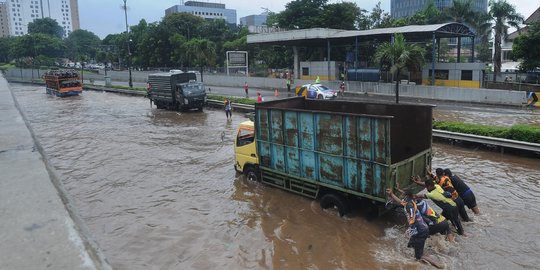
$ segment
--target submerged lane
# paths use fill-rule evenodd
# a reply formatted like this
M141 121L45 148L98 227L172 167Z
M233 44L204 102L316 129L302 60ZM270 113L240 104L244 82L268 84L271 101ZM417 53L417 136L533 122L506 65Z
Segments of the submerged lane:
M63 182L82 218L114 269L374 269L431 269L412 260L412 250L407 249L402 227L395 225L395 219L388 216L369 222L359 212L341 220L334 212L321 210L317 202L296 195L248 181L235 175L233 167L233 141L235 128L246 118L236 113L228 123L222 110L207 109L202 113L181 113L151 109L147 99L97 92L86 92L80 97L64 99L47 96L41 87L12 85L15 94ZM438 236L429 240L427 251L434 251L449 269L497 269L534 268L539 265L540 243L538 239L540 216L538 204L540 162L536 160L452 147L444 144L434 144L434 166L447 166L468 182L476 194L483 216L463 226L472 236L451 247Z

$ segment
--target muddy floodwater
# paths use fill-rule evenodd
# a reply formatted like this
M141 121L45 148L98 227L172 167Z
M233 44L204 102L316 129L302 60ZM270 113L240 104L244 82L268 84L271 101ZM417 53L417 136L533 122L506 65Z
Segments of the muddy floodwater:
M43 87L11 85L16 97L84 223L114 269L352 269L433 269L413 260L413 250L406 248L405 230L398 218L388 215L369 222L359 210L344 218L339 218L335 211L323 211L315 201L237 177L233 168L233 141L235 128L245 119L242 114L234 113L232 121L227 121L223 110L207 109L203 112L184 113L150 109L149 101L143 98L96 92L84 92L82 96L65 99L47 96ZM444 144L434 144L434 167L449 167L469 184L476 195L482 215L474 218L474 222L464 224L465 231L471 235L467 238L459 237L457 244L449 245L441 236L429 238L425 251L433 254L446 265L446 269L540 269L540 160L471 149L459 148Z

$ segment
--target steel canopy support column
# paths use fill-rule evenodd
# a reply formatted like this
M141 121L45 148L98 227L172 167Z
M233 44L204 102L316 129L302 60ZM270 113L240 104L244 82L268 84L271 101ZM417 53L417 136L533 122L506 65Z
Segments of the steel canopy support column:
M460 62L461 54L461 37L458 37L457 52L457 61L455 62L460 63L461 61Z
M295 79L299 79L300 78L299 73L299 63L298 50L297 46L293 46L294 62L294 66L293 71L294 69L294 77Z
M354 61L355 69L355 81L358 81L357 74L358 57L358 36L356 36L355 39L355 63Z
M434 85L435 83L435 72L434 74L435 66L435 54L436 36L434 31L432 34L432 57L431 74L431 85Z
M330 45L330 41L328 38L327 43L327 64L328 72L327 77L328 75L328 80L330 80L330 55L331 51L329 50L331 50Z
M475 37L471 37L472 40L471 57L472 58L471 61L473 64L475 61L475 54L474 56L475 50Z
M440 62L440 38L438 38L436 39L437 45L437 62Z

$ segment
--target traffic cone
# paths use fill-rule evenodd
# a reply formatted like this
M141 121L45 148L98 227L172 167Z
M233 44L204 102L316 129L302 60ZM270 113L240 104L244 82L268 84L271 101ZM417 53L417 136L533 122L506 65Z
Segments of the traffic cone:
M277 97L278 97L279 93L278 94L278 89L276 88L274 92L274 96Z

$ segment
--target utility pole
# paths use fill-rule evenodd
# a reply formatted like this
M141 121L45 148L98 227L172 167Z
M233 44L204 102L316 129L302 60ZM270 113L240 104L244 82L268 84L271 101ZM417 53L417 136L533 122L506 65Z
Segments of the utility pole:
M126 29L127 37L127 43L128 57L127 62L129 74L129 87L132 88L133 86L132 78L131 63L130 41L129 26L128 27L127 15L127 0L123 0L124 4L125 18Z

